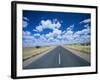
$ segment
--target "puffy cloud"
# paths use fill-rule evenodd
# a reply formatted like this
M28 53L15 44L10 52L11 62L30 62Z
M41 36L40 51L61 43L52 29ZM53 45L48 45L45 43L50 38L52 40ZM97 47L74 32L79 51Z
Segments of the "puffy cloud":
M44 42L48 41L47 40L45 36L43 35L41 35L39 39L39 41Z
M27 21L23 21L22 24L23 29L24 28L28 26L28 22Z
M28 26L28 21L30 20L26 17L23 17L22 26L24 28Z
M53 19L53 23L59 22L58 21L58 19Z
M38 30L34 29L33 30L34 32L38 32Z
M68 31L64 34L67 35L73 35L73 31Z
M41 34L38 33L34 34L34 36L41 36L39 35Z
M53 35L60 35L61 34L61 30L55 29L54 28Z
M90 32L90 28L86 28L84 29L76 32L73 34L78 35L89 34Z
M31 35L31 32L27 31L23 31L22 34L23 36L22 37L25 42L29 42L28 41L30 42L31 40L35 40L34 36Z
M61 27L61 23L59 21L55 21L51 20L47 19L49 20L41 20L39 26L35 27L37 28L32 30L34 31L41 32L45 29L52 29L50 30L59 29Z
M90 42L90 29L89 25L86 25L86 27L84 29L76 31L75 33L73 29L74 27L74 25L69 26L65 31L63 31L61 36L63 37L61 38L63 42L67 43L68 44L69 44L72 43L70 44L75 43L83 43Z
M54 29L53 32L50 32L47 34L46 35L47 38L53 37L57 37L57 36L61 35L62 32L60 31L62 30Z
M51 24L55 27L53 28L59 29L61 27L61 23L59 22Z
M34 36L30 35L27 35L22 37L24 38L22 39L27 40L36 40Z
M30 20L26 17L23 17L23 20L28 21Z
M52 24L51 20L41 20L41 25L44 29L47 28L52 28Z
M90 33L90 29L88 28L84 29L82 31L83 34L89 34Z
M69 26L69 28L68 26L66 30L62 32L62 38L66 43L66 40L69 44L69 41L73 40L73 36L74 32L73 31L74 25L75 24Z
M87 24L83 26L86 28L90 28L89 24Z
M70 31L66 32L63 36L64 38L63 39L71 41L69 40L73 40L74 36L73 38L73 33Z
M23 46L25 47L29 47L36 46L34 44L36 41L35 37L31 35L23 35Z
M60 35L57 36L58 39L62 39L62 36Z
M54 39L55 38L52 37L48 38L48 41L54 41Z
M22 32L23 36L26 36L31 34L32 33L28 31L24 31Z
M90 28L87 28L83 29L74 33L73 36L74 39L72 40L76 43L85 43L90 42Z
M31 40L23 40L23 47L33 47L34 45L33 46L33 41Z
M53 33L52 32L48 32L50 33L46 34L46 38L48 38L53 37Z
M37 26L35 31L42 32L43 31L43 27L40 25L38 26Z
M32 33L28 31L23 31L23 45L27 47L36 46L51 45L62 44L66 44L79 43L83 43L90 42L90 34L91 36L90 31L91 31L90 28L89 24L86 22L89 22L89 20L85 20L80 23L84 23L82 22L86 23L84 26L84 28L82 30L74 31L75 25L73 24L68 27L63 31L64 30L60 30L61 24L57 19L51 20L47 19L49 20L41 20L40 24L38 25L40 26L36 26L36 28L32 31L36 31L37 32L32 35ZM44 29L49 29L53 30L45 34L41 33Z
M67 31L69 31L73 30L74 26L74 25L75 24L71 25L67 28Z
M91 22L91 19L89 18L90 19L86 19L80 22L80 24L83 23L87 23Z

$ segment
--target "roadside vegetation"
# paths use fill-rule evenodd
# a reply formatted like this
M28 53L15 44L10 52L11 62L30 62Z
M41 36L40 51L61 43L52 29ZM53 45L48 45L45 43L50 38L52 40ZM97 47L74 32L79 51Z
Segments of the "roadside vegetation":
M78 44L73 44L71 45L65 45L65 48L68 48L78 51L89 54L91 53L91 49L90 45L86 45Z
M22 49L23 53L23 61L24 61L30 58L45 52L55 47L53 46L35 46L37 47L32 47L28 48L30 47L26 48L28 47L24 48L23 47L23 51Z

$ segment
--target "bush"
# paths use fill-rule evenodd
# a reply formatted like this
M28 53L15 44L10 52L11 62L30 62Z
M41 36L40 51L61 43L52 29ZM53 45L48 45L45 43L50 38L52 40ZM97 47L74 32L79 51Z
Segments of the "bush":
M40 46L36 46L36 48L40 48Z

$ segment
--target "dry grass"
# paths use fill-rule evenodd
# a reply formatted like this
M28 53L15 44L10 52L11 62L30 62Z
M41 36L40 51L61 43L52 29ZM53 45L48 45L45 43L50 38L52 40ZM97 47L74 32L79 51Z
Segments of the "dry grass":
M82 45L65 45L66 48L68 48L78 51L89 54L91 53L91 50L90 45L86 46Z
M34 47L30 48L23 48L23 61L28 59L32 57L42 53L55 47L53 46L48 46L46 47L42 47L38 48Z

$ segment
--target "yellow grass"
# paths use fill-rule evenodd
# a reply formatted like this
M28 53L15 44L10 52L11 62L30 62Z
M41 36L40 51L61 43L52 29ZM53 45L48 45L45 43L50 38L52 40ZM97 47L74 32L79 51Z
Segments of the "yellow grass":
M46 46L48 47L44 47L36 48L35 47L29 48L23 48L23 60L26 60L32 57L42 53L53 48L53 46Z
M91 50L90 45L86 46L87 45L67 45L64 47L68 48L79 51L85 53L91 53Z

